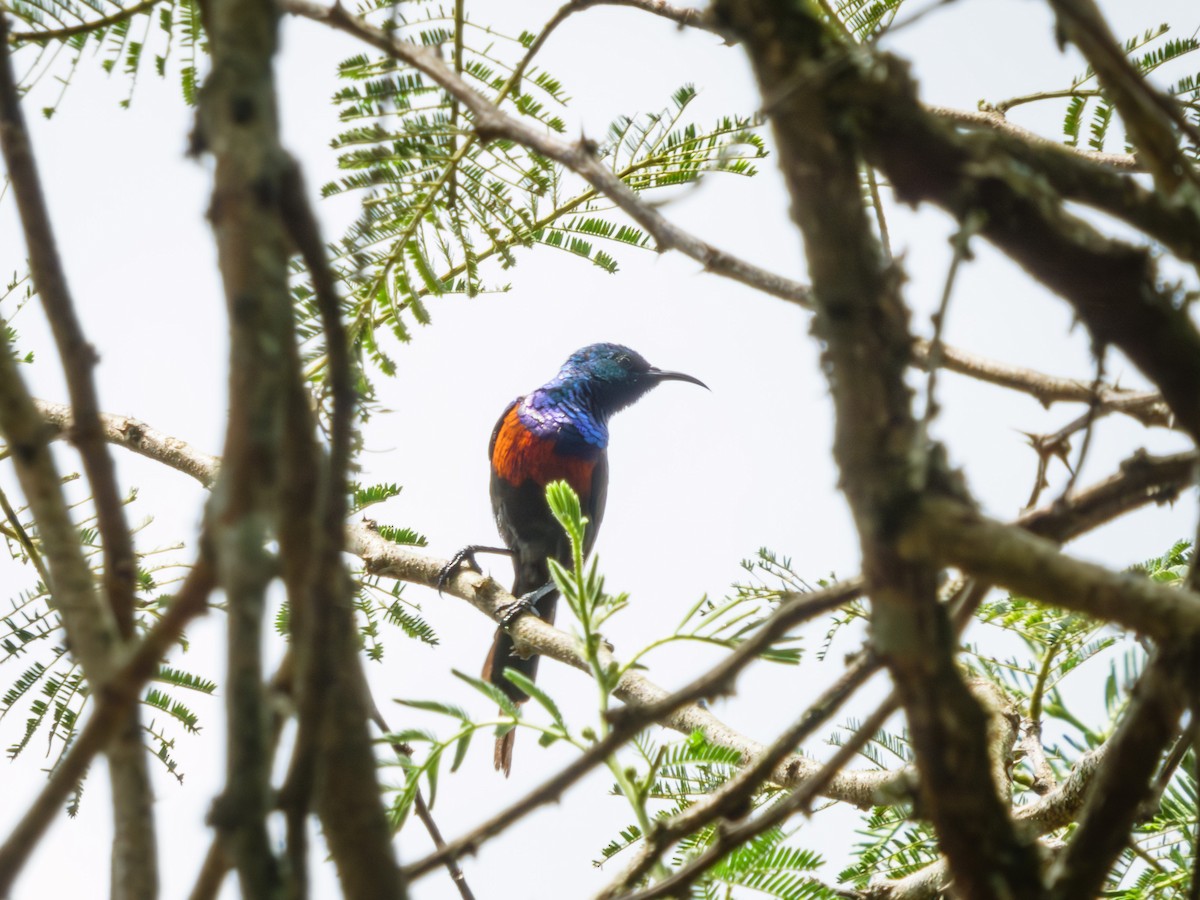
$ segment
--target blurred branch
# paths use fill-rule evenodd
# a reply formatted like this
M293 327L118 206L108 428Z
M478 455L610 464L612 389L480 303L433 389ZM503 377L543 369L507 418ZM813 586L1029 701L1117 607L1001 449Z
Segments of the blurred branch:
M133 637L136 570L133 545L109 449L101 432L93 369L99 359L83 333L58 251L11 64L7 14L0 10L0 144L24 234L31 274L53 335L71 403L73 424L68 436L80 454L90 490L103 552L103 585L117 633L115 641L98 652L101 657L114 657L120 643ZM152 795L137 706L128 709L126 723L108 749L114 827L112 891L118 900L152 900L158 893L158 871ZM94 687L108 671L108 658L99 669L94 657L87 676ZM26 394L22 399L23 415L35 414Z
M1200 148L1200 132L1186 119L1173 99L1160 93L1138 73L1115 38L1093 0L1047 0L1056 15L1059 34L1076 45L1092 68L1125 124L1131 144L1139 150L1139 159L1152 174L1163 196L1170 196L1185 182L1189 183L1194 203L1198 184L1195 170L1179 146L1177 130L1187 135Z
M8 36L8 42L14 44L47 42L53 40L63 41L78 35L101 30L148 11L164 0L142 0L140 2L124 8L112 14L90 22L85 22L72 26L55 29L11 32Z
M317 442L309 395L302 385L300 360L294 336L288 342L291 377L287 398L287 436L283 453L281 547L291 606L299 726L293 766L283 793L292 822L288 838L304 843L309 793L313 796L346 897L400 896L403 882L396 866L391 831L376 778L375 756L368 722L373 707L362 666L351 581L343 560L354 411L357 401L348 337L341 319L341 303L314 212L308 202L297 163L290 159L282 171L280 215L312 278L329 367L328 387L332 397L329 454Z
M280 461L285 448L283 397L288 397L293 312L288 286L289 243L274 201L284 163L277 138L276 102L271 61L276 48L278 11L270 0L210 0L201 10L211 43L212 67L201 94L192 151L210 150L215 160L213 192L209 215L214 232L230 327L229 406L223 462L206 510L218 580L227 597L226 780L210 816L247 897L277 897L290 888L265 822L276 804L271 779L270 712L262 664L263 626L267 587L277 575L277 564L266 545L277 533L279 522ZM302 873L295 873L297 889L302 887Z
M1189 692L1192 654L1169 650L1158 650L1132 690L1129 707L1115 733L1108 740L1109 750L1091 785L1082 813L1065 851L1054 859L1047 876L1051 900L1088 900L1100 894L1108 872L1119 853L1128 845L1130 828L1148 791L1166 745L1179 734L1179 723Z
M959 501L938 497L926 497L900 545L906 557L936 560L1020 594L1122 626L1166 642L1200 637L1200 596L1166 586L1137 575L1113 572L1103 567L1064 555L1053 543L1021 529L991 520Z
M927 104L924 109L930 114L954 125L992 130L1015 138L1033 148L1074 156L1102 166L1124 170L1137 171L1141 168L1137 157L1127 154L1111 154L1069 147L1018 125L1012 122L1000 112L986 109L975 111L957 109Z

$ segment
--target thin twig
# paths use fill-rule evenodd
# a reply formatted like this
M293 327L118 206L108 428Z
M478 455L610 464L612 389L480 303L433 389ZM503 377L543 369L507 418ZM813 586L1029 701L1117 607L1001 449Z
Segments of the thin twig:
M1084 436L1074 468L1070 470L1068 481L1063 489L1060 501L1065 499L1074 488L1084 465L1090 448L1096 422L1100 415L1099 391L1104 382L1104 375L1106 351L1104 347L1099 347L1096 352L1096 372L1092 387L1092 398L1089 402L1084 418L1083 432Z
M1057 402L1099 403L1101 410L1116 412L1129 416L1147 426L1174 427L1174 420L1160 393L1133 391L1102 383L1098 387L1085 381L1055 376L984 357L942 344L940 366L950 371L1030 395L1045 407ZM928 368L931 364L932 347L929 342L917 340L913 348L913 362L917 367Z
M924 366L928 374L926 388L926 401L924 413L918 432L918 448L923 447L928 437L928 430L939 409L936 399L937 374L943 363L944 348L942 337L953 289L961 262L969 256L969 241L982 223L979 216L968 214L952 240L953 252L938 308L933 317L934 334L928 345L928 350Z
M100 19L90 22L84 22L76 25L52 30L17 31L9 33L8 40L13 44L24 42L33 43L54 40L64 41L77 35L106 28L149 10L164 0L142 0L140 2Z

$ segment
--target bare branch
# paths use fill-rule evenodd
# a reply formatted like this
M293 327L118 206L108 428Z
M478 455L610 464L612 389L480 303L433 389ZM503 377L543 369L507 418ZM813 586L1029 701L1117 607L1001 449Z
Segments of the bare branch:
M945 369L983 381L1029 394L1046 407L1060 401L1087 403L1097 402L1100 409L1124 414L1148 426L1174 427L1173 416L1158 392L1137 392L1102 383L1093 393L1094 383L1050 375L972 354L952 347L941 345L940 363ZM930 359L930 343L918 339L913 346L913 363L923 369L928 368Z
M282 173L280 210L285 226L311 274L325 339L332 407L328 458L317 444L308 395L299 381L301 366L294 339L289 340L290 366L294 374L288 396L288 435L283 452L283 518L280 534L284 573L290 596L296 665L296 696L299 721L295 761L284 794L292 821L290 836L303 844L309 796L312 792L346 896L364 898L399 892L401 883L392 848L391 832L381 799L368 721L372 707L359 653L352 584L343 562L353 415L357 400L347 335L341 320L341 305L316 218L305 196L298 166L291 160Z
M227 596L228 670L225 684L227 721L226 785L210 816L237 871L244 896L275 897L284 889L284 877L265 823L275 804L271 785L270 710L263 684L262 631L266 588L277 572L266 546L278 522L279 460L285 439L281 397L288 397L292 312L287 280L290 245L275 207L260 198L277 195L283 160L278 146L275 96L271 63L276 44L277 10L269 0L239 3L228 0L212 0L202 10L212 46L213 69L202 92L195 136L196 149L211 149L216 161L211 218L231 327L229 409L223 465L206 509L218 579Z
M1186 656L1175 651L1159 651L1135 686L1128 709L1118 729L1108 741L1109 751L1091 786L1079 823L1064 853L1057 857L1048 872L1049 896L1055 900L1084 900L1097 896L1117 855L1128 844L1130 827L1150 787L1150 780L1160 761L1163 749L1179 732L1179 721L1185 706L1190 678L1184 674L1192 668Z
M164 464L196 479L204 487L211 488L215 480L220 460L214 456L200 452L186 442L157 430L134 418L106 414L101 416L100 424L105 438L108 442L124 447L147 458ZM54 426L53 437L64 437L73 423L70 406L34 399L35 406L46 421Z

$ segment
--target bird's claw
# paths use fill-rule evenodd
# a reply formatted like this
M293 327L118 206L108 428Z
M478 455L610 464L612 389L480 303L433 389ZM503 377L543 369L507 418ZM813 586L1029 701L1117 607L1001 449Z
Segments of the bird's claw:
M465 564L472 571L481 573L481 569L476 559L475 555L481 548L476 545L469 545L456 552L452 558L439 570L435 584L437 591L440 596L447 581L457 570Z
M499 623L506 628L519 616L526 611L537 614L537 604L548 595L556 589L552 581L541 587L523 595L512 602L498 608L497 613Z
M483 545L468 545L460 550L439 570L435 585L439 596L451 576L461 567L465 564L472 571L482 575L482 570L476 559L476 553L489 553L512 556L514 552L509 548L495 547Z

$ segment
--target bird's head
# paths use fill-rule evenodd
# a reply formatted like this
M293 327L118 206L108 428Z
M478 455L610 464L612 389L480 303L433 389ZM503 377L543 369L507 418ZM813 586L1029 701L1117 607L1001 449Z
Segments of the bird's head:
M707 388L703 382L692 376L677 372L662 370L650 365L644 357L625 346L611 343L597 343L582 348L571 355L561 369L557 379L561 382L573 382L587 393L595 410L606 417L631 404L661 382L672 380L689 382Z

